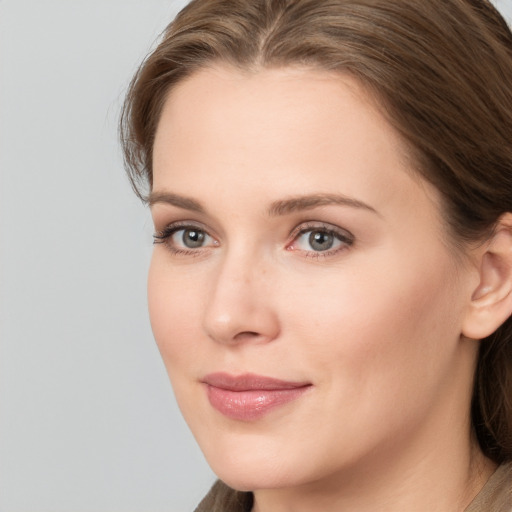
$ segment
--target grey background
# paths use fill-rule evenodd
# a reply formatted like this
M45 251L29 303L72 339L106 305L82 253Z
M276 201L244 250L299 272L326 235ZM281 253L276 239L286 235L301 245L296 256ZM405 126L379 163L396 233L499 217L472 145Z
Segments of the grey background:
M145 281L151 246L151 225L149 214L132 193L123 172L116 132L119 109L128 80L169 20L186 1L180 0L0 0L0 512L190 512L214 479L179 414L164 369L152 337L147 316ZM512 19L512 0L496 2L508 18Z
M151 246L151 224L148 211L135 198L124 175L116 136L118 113L126 86L137 66L165 25L185 2L154 0L1 0L0 5L0 475L0 512L167 512L192 510L214 479L177 410L167 376L153 340L147 316L145 281Z

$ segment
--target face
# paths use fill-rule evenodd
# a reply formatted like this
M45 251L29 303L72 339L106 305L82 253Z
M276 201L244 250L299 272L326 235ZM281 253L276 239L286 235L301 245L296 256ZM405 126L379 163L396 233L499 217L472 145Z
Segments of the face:
M198 72L172 90L163 110L154 145L154 180L151 203L156 239L149 277L149 306L153 330L182 412L212 468L227 483L238 489L263 489L307 485L385 460L414 446L429 448L428 441L457 427L458 418L467 418L473 357L461 342L461 327L470 287L446 240L437 193L411 171L403 144L360 86L349 77L305 69L284 69L245 73L220 67Z

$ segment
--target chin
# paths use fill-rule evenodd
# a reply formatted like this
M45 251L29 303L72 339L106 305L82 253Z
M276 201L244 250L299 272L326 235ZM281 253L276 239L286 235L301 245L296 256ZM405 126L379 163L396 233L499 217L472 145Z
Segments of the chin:
M297 475L292 479L278 468L260 468L248 466L234 468L218 467L212 466L213 471L225 484L234 489L240 491L254 491L264 489L269 489L291 487L297 484Z
M244 446L235 442L230 448L224 447L220 449L218 444L210 450L211 447L201 447L210 466L215 474L225 483L232 488L241 491L253 491L263 489L270 489L292 487L303 484L318 476L313 465L306 466L304 459L296 454L290 456L284 452L282 443L280 449L261 442L259 443L249 443Z
M214 473L224 482L232 488L242 491L251 491L260 488L266 488L275 486L276 482L283 483L285 470L283 466L283 460L279 463L277 459L268 454L267 450L261 450L257 454L254 446L247 449L239 446L234 448L234 446L229 449L219 450L203 450L207 460Z

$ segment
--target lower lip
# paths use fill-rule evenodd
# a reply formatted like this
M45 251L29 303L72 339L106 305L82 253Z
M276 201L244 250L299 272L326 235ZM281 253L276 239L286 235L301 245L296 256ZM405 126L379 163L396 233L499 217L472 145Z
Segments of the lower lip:
M273 410L290 402L298 398L308 390L311 386L304 386L296 388L287 389L265 390L257 389L253 390L235 391L229 390L207 385L207 392L210 403L213 407L225 416L231 419L242 421L254 421L261 418Z

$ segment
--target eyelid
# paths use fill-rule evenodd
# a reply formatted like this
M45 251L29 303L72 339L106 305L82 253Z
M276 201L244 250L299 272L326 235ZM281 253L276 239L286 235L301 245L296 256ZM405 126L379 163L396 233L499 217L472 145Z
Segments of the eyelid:
M333 233L341 239L353 243L355 239L354 235L347 230L333 224L328 223L320 221L306 221L294 228L289 237L293 240L298 236L306 232L316 230L324 230L328 232Z
M203 231L213 238L217 237L213 234L213 230L208 226L201 222L196 221L192 220L180 220L178 221L173 221L165 224L162 229L155 228L154 237L160 237L167 236L180 229L187 229L185 228L197 229Z

